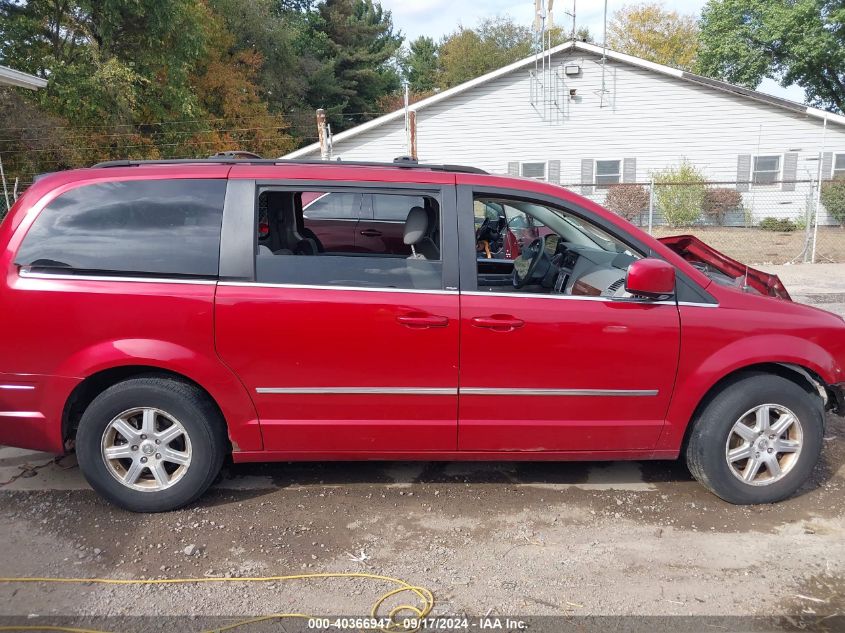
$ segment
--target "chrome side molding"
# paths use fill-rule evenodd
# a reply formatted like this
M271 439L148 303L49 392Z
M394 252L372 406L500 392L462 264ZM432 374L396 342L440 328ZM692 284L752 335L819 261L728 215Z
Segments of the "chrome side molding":
M597 389L548 389L469 387L455 388L406 388L384 387L295 387L291 388L259 387L255 391L260 394L273 395L474 395L509 396L575 397L653 397L659 395L659 390Z

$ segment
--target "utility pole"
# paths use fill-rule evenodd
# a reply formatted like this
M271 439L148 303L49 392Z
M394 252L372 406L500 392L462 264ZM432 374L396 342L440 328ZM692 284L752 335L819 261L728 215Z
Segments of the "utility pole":
M318 136L320 147L321 160L330 160L330 154L331 156L329 134L326 122L326 114L324 109L321 108L316 111L316 117Z
M412 138L410 118L410 90L408 81L403 83L404 93L404 115L406 144L406 154L409 156L413 156L412 147Z
M821 149L820 148L818 167L818 174L816 183L817 189L815 193L814 210L815 219L813 237L811 259L811 263L815 263L816 261L818 234L819 218L819 212L821 204L821 199L822 179L827 175L822 173L822 166L824 154L826 147L826 138L828 119L827 113L825 113L824 120Z
M408 114L409 130L409 154L414 161L418 160L417 139L417 127L416 110L410 110Z
M2 162L2 158L0 158L0 179L2 179L2 185L5 198L6 212L8 212L11 206L10 202L8 189Z

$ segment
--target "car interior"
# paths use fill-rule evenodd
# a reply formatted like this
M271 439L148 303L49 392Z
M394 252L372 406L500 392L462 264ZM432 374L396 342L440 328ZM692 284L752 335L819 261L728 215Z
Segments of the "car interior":
M302 212L301 192L287 192L267 191L262 193L259 200L258 241L258 256L317 255L325 250L323 244L315 233L304 226Z
M490 197L477 197L474 202L476 221L477 277L479 291L498 292L517 292L579 296L621 298L630 297L625 288L626 269L642 255L598 227L560 209L528 201ZM515 258L507 258L507 243L517 244Z
M257 253L259 257L278 256L315 256L325 254L376 257L404 257L434 261L440 260L440 230L439 207L437 201L431 197L394 196L400 206L403 198L407 199L407 208L400 226L395 227L396 236L405 246L400 254L394 253L387 243L390 236L371 229L378 221L359 216L344 229L362 236L378 232L385 240L362 240L350 235L349 240L354 242L354 248L343 251L327 248L320 236L320 231L310 226L304 211L303 197L306 192L290 191L263 191L259 197L259 205ZM307 196L312 200L332 196L331 192L321 193L307 192Z
M442 266L440 248L440 209L438 201L433 196L380 194L381 198L390 197L393 218L375 217L371 201L374 196L314 191L266 190L259 193L256 238L256 279L263 283L350 287L428 289L440 289L442 285ZM307 214L308 205L319 200L327 213Z

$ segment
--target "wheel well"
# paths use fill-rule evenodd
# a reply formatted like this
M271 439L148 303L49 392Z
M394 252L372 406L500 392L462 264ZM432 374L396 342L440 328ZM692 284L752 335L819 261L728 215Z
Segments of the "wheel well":
M93 400L103 391L114 385L126 380L143 376L147 377L154 376L173 380L193 385L204 393L217 410L225 423L225 419L219 406L213 397L200 384L181 374L156 367L148 366L124 366L104 370L87 377L72 391L65 404L62 417L62 433L66 445L74 439L79 422L84 412Z
M747 373L766 373L776 375L791 381L812 395L818 396L826 405L830 398L826 390L826 383L813 371L803 366L783 363L761 363L740 368L726 375L711 387L699 403L687 425L682 446L682 453L685 452L693 423L710 401L728 385Z

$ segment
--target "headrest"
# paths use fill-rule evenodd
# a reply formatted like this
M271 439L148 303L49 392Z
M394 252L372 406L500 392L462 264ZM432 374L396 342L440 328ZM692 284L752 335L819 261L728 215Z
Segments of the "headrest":
M406 220L404 232L404 243L407 245L413 245L420 241L427 233L429 221L427 213L422 207L416 206L410 210Z

